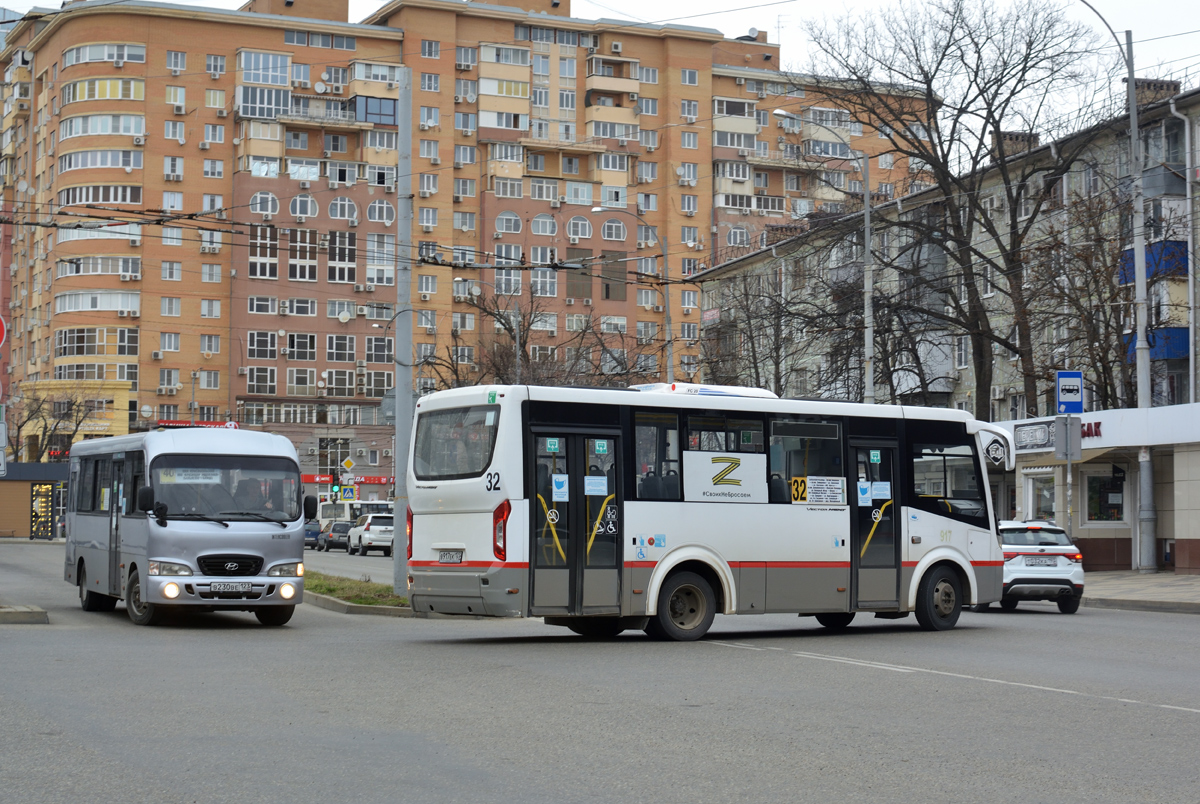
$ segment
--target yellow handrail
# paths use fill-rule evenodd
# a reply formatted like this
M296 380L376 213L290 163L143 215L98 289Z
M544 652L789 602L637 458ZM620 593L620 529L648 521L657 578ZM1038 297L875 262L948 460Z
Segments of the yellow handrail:
M867 549L877 527L882 519L882 513L893 501L889 499L878 509L880 513L880 519L875 521L860 553L860 559L864 556Z
M537 497L542 506L547 524L550 528L555 546L565 564L566 561L565 553L560 542L553 522L551 522L549 515L549 510L542 495L538 494ZM546 530L544 525L543 532Z
M606 508L609 502L614 499L615 494L611 494L607 496L603 502L591 534L587 543L587 556L590 557L590 550L597 534Z

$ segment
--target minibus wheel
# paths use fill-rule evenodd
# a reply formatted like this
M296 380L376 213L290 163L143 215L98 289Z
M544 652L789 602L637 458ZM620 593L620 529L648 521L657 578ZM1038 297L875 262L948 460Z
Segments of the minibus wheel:
M927 572L922 579L918 589L915 611L919 625L923 630L932 631L948 630L954 627L961 613L962 607L961 585L957 573L947 565L940 565Z
M704 636L711 626L716 614L716 599L710 584L698 574L686 571L677 573L667 578L659 592L657 614L647 623L646 633L653 638L677 641L694 641Z
M161 619L161 610L159 606L146 602L142 598L139 572L136 568L130 571L126 595L126 610L131 621L138 625L156 625Z
M88 589L85 565L81 560L77 577L78 583L81 608L85 611L92 612L110 612L114 610L117 600L111 596L99 594Z
M261 624L265 626L283 626L292 618L295 608L294 604L288 606L275 606L256 609L254 613Z

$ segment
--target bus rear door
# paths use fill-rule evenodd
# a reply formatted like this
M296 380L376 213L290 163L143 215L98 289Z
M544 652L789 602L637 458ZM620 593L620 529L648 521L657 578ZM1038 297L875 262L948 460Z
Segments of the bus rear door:
M897 502L897 441L880 439L862 440L851 438L850 445L851 466L850 499L852 506L851 560L854 571L855 609L894 610L899 607L900 553L901 524Z
M536 454L530 486L534 491L532 498L531 570L533 594L531 610L532 615L612 615L620 613L620 570L622 555L622 479L618 432L576 432L536 428L532 438Z

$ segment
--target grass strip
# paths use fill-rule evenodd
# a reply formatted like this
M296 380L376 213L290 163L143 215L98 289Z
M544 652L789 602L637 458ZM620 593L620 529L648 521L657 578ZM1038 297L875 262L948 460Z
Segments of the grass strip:
M408 607L408 598L395 594L392 585L372 582L366 574L358 580L316 572L306 568L304 576L304 590L332 597L352 604Z

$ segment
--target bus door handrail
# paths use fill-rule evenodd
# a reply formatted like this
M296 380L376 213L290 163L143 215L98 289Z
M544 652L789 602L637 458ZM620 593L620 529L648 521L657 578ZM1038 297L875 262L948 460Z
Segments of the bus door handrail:
M546 524L543 528L543 534L546 526L549 526L555 546L563 561L566 562L565 552L562 547L554 524L549 516L549 509L542 495L538 494L537 497L542 506L544 512Z

